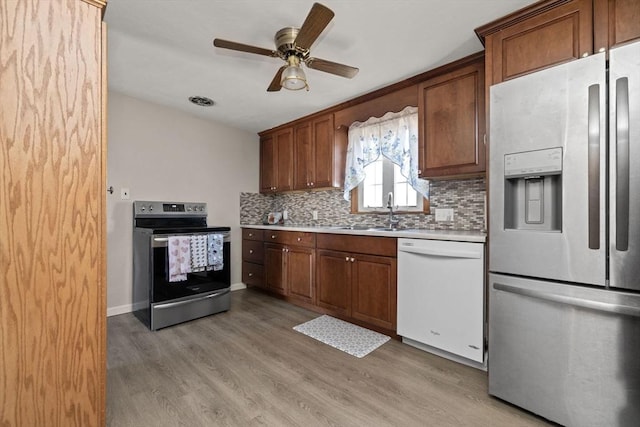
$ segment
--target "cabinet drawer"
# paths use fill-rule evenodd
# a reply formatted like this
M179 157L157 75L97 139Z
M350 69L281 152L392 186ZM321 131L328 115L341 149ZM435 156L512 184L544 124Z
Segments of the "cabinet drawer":
M242 232L242 238L246 240L251 240L262 241L263 239L263 234L264 230L254 229L243 229Z
M242 281L247 285L264 286L264 269L263 265L253 263L249 262L243 261L242 266Z
M354 253L360 253L393 257L397 257L397 243L396 238L348 235L327 234L318 234L317 239L317 248Z
M315 247L316 243L316 233L272 230L265 230L265 242L269 242L278 243L286 245L306 247Z
M243 261L247 261L259 264L263 264L264 254L263 241L243 240L242 251L242 257Z

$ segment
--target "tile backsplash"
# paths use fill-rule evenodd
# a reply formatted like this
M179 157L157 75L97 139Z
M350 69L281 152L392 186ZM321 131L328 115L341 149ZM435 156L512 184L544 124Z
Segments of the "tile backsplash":
M344 201L342 189L323 190L265 195L255 193L240 193L240 224L246 225L262 224L267 212L281 212L287 209L288 217L284 225L301 226L327 226L364 224L372 226L385 226L388 215L376 214L350 214L350 202ZM400 225L409 228L485 231L485 178L474 178L474 179L430 181L430 214L398 214L401 220ZM453 221L435 221L435 208L450 208L454 210ZM318 220L313 219L313 211L318 211Z

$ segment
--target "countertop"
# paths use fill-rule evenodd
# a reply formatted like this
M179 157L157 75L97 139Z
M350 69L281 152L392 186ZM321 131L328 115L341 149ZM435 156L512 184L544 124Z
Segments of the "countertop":
M486 233L478 231L454 230L401 229L389 230L370 228L363 229L357 228L350 228L347 226L299 226L277 225L241 225L242 228L253 229L292 231L339 234L361 235L383 237L406 238L412 238L432 240L440 240L485 243L486 239Z

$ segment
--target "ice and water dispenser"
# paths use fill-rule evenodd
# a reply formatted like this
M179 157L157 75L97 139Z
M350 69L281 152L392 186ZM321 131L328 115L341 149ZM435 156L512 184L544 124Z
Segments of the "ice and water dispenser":
M532 151L506 154L504 160L505 197L504 212L505 229L556 232L562 232L562 147Z

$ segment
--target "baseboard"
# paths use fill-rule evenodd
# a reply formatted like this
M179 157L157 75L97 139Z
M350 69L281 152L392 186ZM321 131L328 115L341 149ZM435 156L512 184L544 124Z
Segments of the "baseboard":
M143 303L129 304L113 307L107 308L107 317L128 313L132 312L136 310L145 308L148 303L144 302ZM244 283L238 282L230 286L230 290L233 291L244 289L247 287Z
M248 288L247 287L246 284L245 284L241 282L237 282L239 283L235 283L230 286L230 290L233 291L244 289Z
M107 317L128 313L132 312L136 310L145 308L148 304L146 301L141 303L131 304L127 304L119 306L107 308Z

